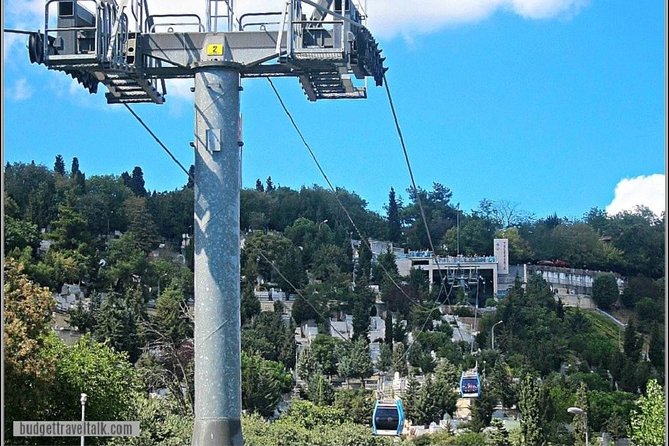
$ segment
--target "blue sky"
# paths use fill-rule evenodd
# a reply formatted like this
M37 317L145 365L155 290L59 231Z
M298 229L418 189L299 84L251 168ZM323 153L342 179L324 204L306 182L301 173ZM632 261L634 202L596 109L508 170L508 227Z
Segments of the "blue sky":
M664 210L665 138L665 5L658 0L534 0L408 1L388 9L388 2L369 0L370 27L384 50L390 83L418 185L427 188L437 181L452 189L453 201L470 211L483 198L516 202L521 209L541 217L554 213L577 219L593 206L618 210L641 204ZM76 155L85 174L117 174L141 165L149 190L170 190L183 186L187 178L122 106L105 104L104 89L92 97L64 74L29 63L22 36L4 44L4 161L34 161L52 167L56 154L62 154L68 163ZM410 182L384 90L369 84L368 100L307 102L296 79L276 79L279 90L332 182L364 197L372 209L382 212L391 186L405 198ZM243 184L248 188L270 176L276 184L297 188L303 185L326 185L264 79L245 80L242 105L244 127ZM134 107L184 165L192 164L193 111L187 88L168 89L167 104ZM40 1L5 2L5 28L40 28Z

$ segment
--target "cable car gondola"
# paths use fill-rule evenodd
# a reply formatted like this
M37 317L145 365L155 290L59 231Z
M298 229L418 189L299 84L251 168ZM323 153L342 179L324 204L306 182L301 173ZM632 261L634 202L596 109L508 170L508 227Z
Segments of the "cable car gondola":
M372 419L373 435L397 436L401 435L404 424L404 409L401 401L398 397L395 401L386 401L376 400Z
M462 373L460 381L460 394L462 398L477 398L481 395L482 391L481 386L481 381L477 369L473 369Z

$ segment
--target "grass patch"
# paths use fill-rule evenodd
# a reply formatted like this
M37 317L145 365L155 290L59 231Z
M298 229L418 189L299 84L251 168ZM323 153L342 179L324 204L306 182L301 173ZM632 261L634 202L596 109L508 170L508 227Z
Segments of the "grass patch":
M591 321L593 329L598 332L617 343L622 335L622 330L619 325L606 316L593 311L585 311L584 313L587 318Z
M591 330L595 333L600 334L611 340L617 345L622 337L622 330L616 323L609 318L595 311L585 310L581 310L582 315L589 320L591 324ZM576 311L576 309L570 308L565 309L568 313L572 313Z

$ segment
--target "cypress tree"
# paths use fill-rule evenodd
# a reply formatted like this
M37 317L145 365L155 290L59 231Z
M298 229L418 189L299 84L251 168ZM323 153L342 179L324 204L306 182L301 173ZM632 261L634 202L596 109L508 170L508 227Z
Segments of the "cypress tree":
M272 180L271 176L269 176L266 181L266 184L265 191L269 193L275 190L275 187Z
M575 446L585 446L586 428L585 419L586 415L575 415L574 418L573 423L575 438ZM586 414L589 410L587 396L587 385L583 382L581 382L577 390L576 397L575 406L582 409Z
M71 166L70 175L72 178L76 178L77 175L81 173L79 169L79 162L77 157L73 157Z
M260 192L264 192L265 190L262 182L259 178L258 180L257 178L255 187L256 191Z
M187 189L193 189L194 187L195 169L194 165L191 165L188 172L189 174L188 181L186 185Z
M392 346L393 340L393 327L392 314L389 310L386 312L385 325L385 343Z
M393 188L391 188L389 193L388 216L388 237L390 241L396 243L400 241L401 233L401 223L399 213L399 206L397 201L395 192Z
M546 396L541 382L530 375L526 375L522 381L520 386L518 407L522 416L521 421L521 434L523 438L523 444L537 446L545 446L546 440L543 426L548 425L545 415L545 409L547 406Z
M130 187L133 192L136 196L143 197L147 196L147 192L145 188L145 181L143 177L143 172L140 166L135 166L132 172Z
M639 360L642 346L642 341L637 334L636 327L632 319L629 321L625 329L623 345L623 350L626 357L635 362Z
M55 157L54 172L56 173L64 176L66 172L65 171L65 165L63 157L59 154Z

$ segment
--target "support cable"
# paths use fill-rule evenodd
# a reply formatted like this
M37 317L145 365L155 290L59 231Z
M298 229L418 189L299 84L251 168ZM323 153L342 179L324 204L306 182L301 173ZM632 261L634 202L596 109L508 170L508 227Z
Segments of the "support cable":
M303 144L308 151L318 169L332 191L337 202L342 209L363 243L369 248L371 253L371 247L367 239L363 235L353 220L350 214L337 195L337 191L322 167L315 154L286 105L271 79L267 78L269 83L286 115L287 115L292 125L298 134ZM415 342L418 336L426 327L434 310L440 308L438 304L431 308L427 308L429 311L426 320L411 344L407 348L402 356L394 365L396 366L408 353ZM398 284L383 265L379 263L386 275L397 289L408 299L418 306L423 307L422 303L417 301L406 293L402 287ZM430 243L434 255L434 250L423 207L419 197L419 205ZM417 192L413 175L408 159L408 155L400 130L400 135L405 155L409 168L414 189ZM445 283L441 272L438 266L441 283L439 294L445 289ZM395 113L393 113L396 119L396 124L399 130L399 125ZM451 283L451 289L447 295L450 296L450 291L452 291L453 285Z
M416 195L416 200L419 207L429 243L438 272L441 281L443 282L443 276L438 259L429 228L421 198L420 197L420 192L416 184L415 179L409 158L407 149L394 104L388 82L384 73L384 84L397 133L400 141L408 170L412 185L413 190Z
M261 249L257 249L259 253L263 258L280 276L298 295L321 319L328 322L331 328L344 340L347 338L332 324L331 318L325 318L322 314L299 290L281 271L275 263L268 258Z
M169 149L158 137L149 127L137 114L130 106L125 103L123 104L127 109L144 128L163 149L170 157L181 169L188 177L193 183L195 181L189 172L182 164L172 153Z
M321 174L334 194L334 197L338 204L344 212L347 218L364 244L372 251L371 245L367 239L362 233L352 218L350 214L337 195L337 190L332 183L322 167L310 145L307 141L279 93L271 79L267 78L269 83L285 113L288 117L299 136L304 146L305 146ZM422 305L406 293L390 274L383 264L379 263L384 272L396 288L408 299L418 305Z
M419 207L433 257L440 279L441 285L437 300L445 288L445 282L434 246L420 195L420 192L416 184L406 145L397 114L387 78L385 73L383 79L388 100L396 130L401 145L414 192L416 196L416 200ZM418 336L424 329L432 314L433 310L428 313L426 321L423 326L405 352L405 357L415 342ZM450 296L454 283L451 283L451 290L447 293L447 297L450 301ZM459 325L455 325L462 340L463 339ZM438 305L435 309L440 307Z
M8 33L19 34L23 34L28 35L38 33L35 31L29 31L25 30L11 29L5 28L4 27L3 32Z

